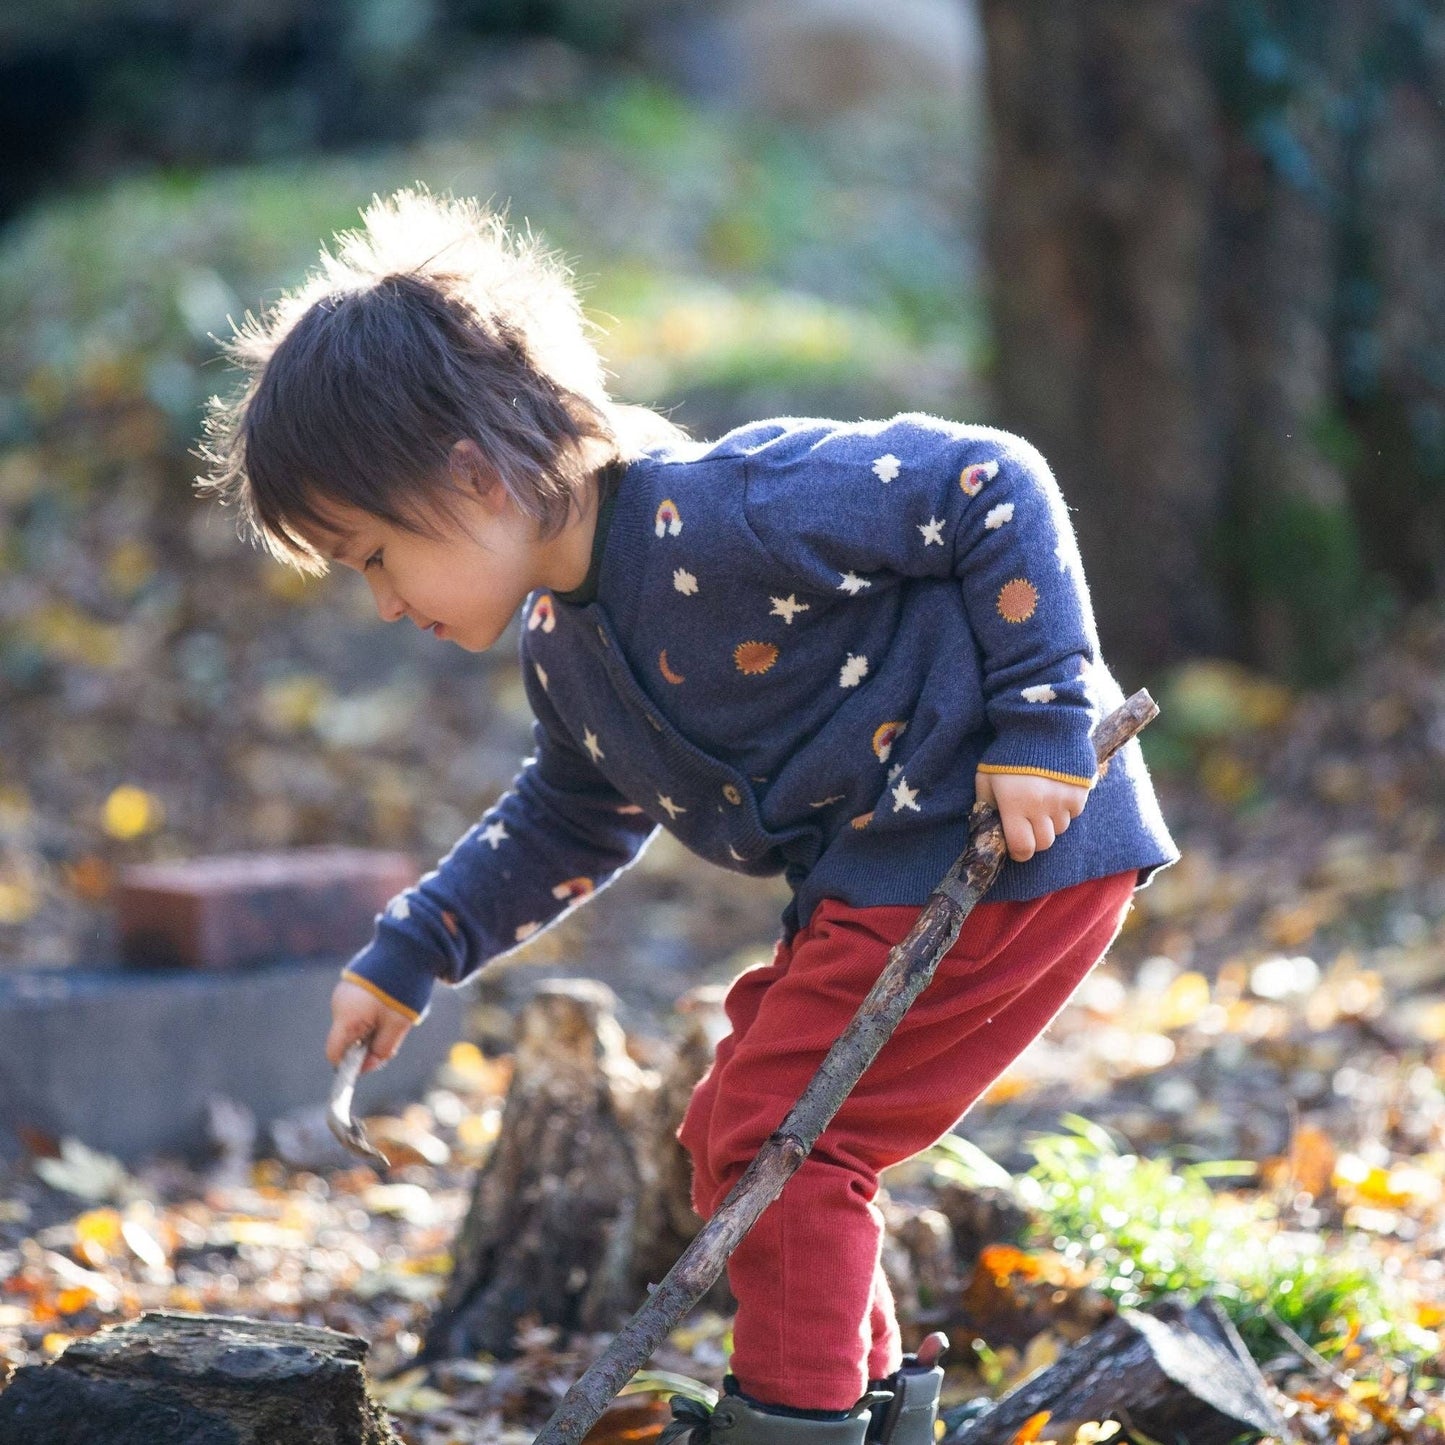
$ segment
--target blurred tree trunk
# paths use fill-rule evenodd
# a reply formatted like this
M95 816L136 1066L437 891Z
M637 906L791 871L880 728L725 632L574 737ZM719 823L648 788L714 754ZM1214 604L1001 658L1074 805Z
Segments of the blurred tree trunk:
M1199 652L1232 654L1278 672L1317 679L1335 669L1390 606L1445 595L1445 213L1445 8L1435 0L1101 0L1083 6L1038 0L982 0L994 137L986 237L992 266L1000 422L1034 440L1052 461L1073 505L1089 575L1136 578L1137 588L1095 586L1101 639L1122 670L1145 670Z

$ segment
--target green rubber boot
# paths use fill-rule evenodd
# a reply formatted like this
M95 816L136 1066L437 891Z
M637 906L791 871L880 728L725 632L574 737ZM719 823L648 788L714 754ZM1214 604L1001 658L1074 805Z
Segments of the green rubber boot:
M901 1369L882 1383L882 1389L891 1395L887 1403L873 1410L866 1445L935 1445L940 1395L944 1374L941 1362L949 1343L945 1335L936 1331L923 1341L916 1355L905 1355Z
M673 1418L660 1434L658 1445L866 1445L873 1408L890 1399L884 1392L869 1391L840 1419L813 1419L759 1406L737 1393L732 1376L726 1377L723 1395L712 1410L692 1399L675 1394L671 1402Z

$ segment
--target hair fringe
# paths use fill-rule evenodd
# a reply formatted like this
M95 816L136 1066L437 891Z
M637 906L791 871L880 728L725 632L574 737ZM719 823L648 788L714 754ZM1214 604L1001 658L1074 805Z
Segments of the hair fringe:
M315 307L342 307L347 298L375 291L389 280L411 277L426 282L451 303L463 307L476 327L495 342L520 351L523 363L545 391L561 397L581 419L570 437L551 436L552 466L519 464L498 469L518 503L548 529L565 520L579 482L605 460L629 458L651 443L686 438L681 428L650 408L614 403L607 391L605 369L592 338L603 331L584 313L569 264L526 225L521 231L508 228L506 207L495 211L473 199L435 194L421 184L373 198L361 212L361 226L337 232L305 279L258 313L248 310L220 345L224 360L244 374L244 384L230 397L210 397L196 454L208 469L194 480L197 493L237 509L238 532L260 542L275 558L313 576L326 573L328 565L272 497L260 496L251 472L248 439L258 395L277 352ZM592 452L591 457L562 455L567 451ZM307 520L308 507L302 501L299 520ZM487 452L487 437L474 438Z

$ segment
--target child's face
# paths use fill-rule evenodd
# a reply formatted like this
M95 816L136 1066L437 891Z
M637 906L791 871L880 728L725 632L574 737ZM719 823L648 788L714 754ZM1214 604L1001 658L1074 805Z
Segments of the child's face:
M409 618L418 626L471 652L483 651L495 643L530 591L547 584L555 565L549 548L538 540L535 522L517 509L506 489L498 486L486 494L466 496L456 508L465 530L448 527L440 540L412 533L348 504L330 503L325 511L333 530L309 539L330 559L361 573L369 585L380 618L387 622Z

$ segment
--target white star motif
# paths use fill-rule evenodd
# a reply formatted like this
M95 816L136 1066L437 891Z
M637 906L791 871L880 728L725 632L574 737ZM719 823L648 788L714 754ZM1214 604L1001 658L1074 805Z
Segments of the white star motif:
M849 654L840 670L839 685L845 688L856 686L867 675L869 666L868 658L864 655Z
M943 545L942 530L944 524L943 520L931 516L928 524L918 524L918 529L923 537L925 545Z
M864 579L850 571L842 575L842 580L839 585L839 589L854 595L871 586L871 581Z
M683 595L695 595L698 590L698 583L695 576L683 568L677 568L672 576L675 589Z
M409 902L403 893L392 900L386 909L387 916L399 921L404 921L408 919L410 914Z
M905 778L900 777L892 790L892 795L894 799L894 811L899 811L905 809L916 811L922 811L917 803L918 791L908 786Z
M538 931L540 924L535 921L528 921L518 926L515 931L514 936L515 941L519 942L523 941Z
M534 670L539 681L544 690L547 690L549 681L547 673L540 664L534 662Z
M669 796L658 793L658 802L667 812L670 818L675 820L678 815L688 811L685 806L677 805Z
M498 849L501 841L510 836L501 819L495 819L479 832L481 840L489 843L494 851Z
M901 464L898 459L890 453L876 459L873 464L872 470L879 479L886 484L895 479L899 473Z
M1032 703L1047 703L1056 700L1056 694L1051 686L1046 684L1027 687L1020 690L1025 701Z
M584 728L583 746L595 762L601 760L604 754L596 734L589 728Z
M810 604L798 603L794 593L785 598L779 597L771 597L772 606L769 615L781 616L786 624L790 625L797 613L810 609Z
M1012 502L1000 504L989 511L985 519L985 529L998 529L1011 520L1014 513L1014 506Z

